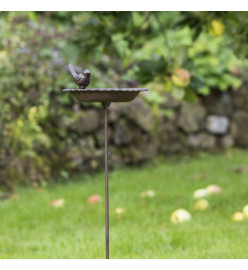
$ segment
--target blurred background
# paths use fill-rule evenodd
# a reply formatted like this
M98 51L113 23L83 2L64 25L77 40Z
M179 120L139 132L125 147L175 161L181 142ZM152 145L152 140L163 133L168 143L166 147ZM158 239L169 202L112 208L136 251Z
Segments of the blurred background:
M227 185L228 170L232 164L234 177L245 177L248 170L242 162L246 157L246 150L248 146L248 66L247 56L248 42L248 12L180 12L0 12L0 97L1 103L0 126L0 182L2 199L13 196L20 186L32 187L40 191L51 184L68 182L79 175L81 180L98 171L102 174L104 167L104 115L100 104L79 103L74 97L61 91L65 88L76 88L68 69L68 64L73 62L78 72L86 68L91 70L91 84L87 87L144 87L150 89L149 93L142 94L131 103L123 104L112 103L109 109L109 165L111 170L124 168L123 175L115 174L111 177L120 179L129 178L134 180L122 188L127 192L131 191L139 174L133 176L128 167L133 167L143 175L145 181L142 185L148 189L152 188L148 185L154 174L160 179L169 174L179 186L184 175L191 181L192 189L199 188L198 182L208 178L208 173L215 171L219 178L209 177L210 184L212 180ZM183 167L180 175L176 176L177 168L171 169L166 167L171 160L180 166L184 166L178 160L188 161L192 158L198 159L206 154L208 159L194 165L189 171ZM142 172L144 167L139 165L149 166L161 156L166 158L159 162L160 170ZM174 207L182 206L181 193L171 186ZM168 252L181 243L178 235L169 245ZM159 228L165 229L167 225L158 217ZM225 212L226 217L238 208L231 208ZM55 191L50 195L49 200L58 196ZM156 252L145 254L149 257L156 257ZM139 257L143 253L136 249L134 253ZM244 152L236 152L236 148L243 148ZM33 250L43 254L38 246ZM153 197L150 192L142 197ZM10 206L6 206L6 216L9 212ZM116 182L116 191L121 183ZM230 191L236 189L232 186L228 187ZM80 195L75 187L74 194ZM203 255L214 257L213 253ZM245 178L239 179L243 184ZM39 205L33 210L41 209ZM93 185L90 190L94 193ZM161 194L160 199L166 198ZM227 252L225 256L232 256ZM185 257L183 252L180 256Z
M112 104L110 108L110 146L111 165L136 164L151 159L160 154L167 155L202 149L210 151L233 146L248 147L248 139L246 125L248 118L248 98L246 85L247 73L247 32L248 14L244 12L0 12L1 31L0 56L1 82L0 86L1 110L0 120L1 130L0 164L1 168L1 187L10 189L15 182L23 182L38 186L50 181L53 176L68 177L71 171L91 172L103 168L104 151L103 130L103 115L99 104L80 104L71 96L61 92L63 88L73 88L75 85L68 71L67 65L71 62L78 67L78 71L87 68L91 70L92 76L90 87L146 87L150 89L150 93L127 105Z

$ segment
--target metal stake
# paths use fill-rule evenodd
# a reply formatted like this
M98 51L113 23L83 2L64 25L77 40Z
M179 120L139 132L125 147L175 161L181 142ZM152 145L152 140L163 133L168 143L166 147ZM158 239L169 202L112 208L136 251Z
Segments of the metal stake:
M109 107L110 103L102 103L105 113L105 119L104 123L105 129L105 225L106 243L106 259L109 259L109 199L108 180L108 105Z

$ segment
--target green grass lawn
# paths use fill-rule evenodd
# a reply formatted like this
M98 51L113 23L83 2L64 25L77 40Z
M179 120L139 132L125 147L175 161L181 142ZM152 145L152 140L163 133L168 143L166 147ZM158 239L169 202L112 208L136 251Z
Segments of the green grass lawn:
M242 210L243 205L248 204L248 175L246 170L248 162L248 153L237 150L232 150L228 158L224 154L210 155L202 154L194 158L184 158L177 162L156 161L139 168L131 168L110 172L110 258L248 258L248 221L236 223L231 220L232 213ZM8 200L0 202L0 258L105 258L104 197L104 172L96 175L85 177L84 181L72 181L66 184L58 184L41 190L19 188L17 192L20 196L15 200ZM210 184L219 184L224 192L209 197L210 208L201 212L194 210L194 200L192 196L194 190L205 187ZM176 208L186 208L192 215L191 221L180 224L171 224L170 215ZM56 209L50 206L50 201L57 198L64 198L66 202L63 208ZM139 197L141 192L149 189L155 190L155 197L143 200ZM92 205L88 204L87 199L93 194L99 194L103 199L100 203ZM120 219L115 214L116 207L122 207L127 210ZM246 167L239 174L233 170L238 166Z

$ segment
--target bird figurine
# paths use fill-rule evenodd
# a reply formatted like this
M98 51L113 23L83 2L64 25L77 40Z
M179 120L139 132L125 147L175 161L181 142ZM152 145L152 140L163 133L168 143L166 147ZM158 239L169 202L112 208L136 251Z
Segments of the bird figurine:
M82 72L81 74L77 74L75 70L73 65L71 64L69 64L69 69L73 78L75 82L79 87L79 89L84 89L89 85L90 81L90 77L91 75L90 70L87 69Z

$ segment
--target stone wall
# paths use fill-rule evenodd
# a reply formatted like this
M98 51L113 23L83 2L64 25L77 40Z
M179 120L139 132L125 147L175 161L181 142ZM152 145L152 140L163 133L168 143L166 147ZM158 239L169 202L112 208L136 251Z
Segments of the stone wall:
M234 146L243 147L248 147L248 84L245 83L239 90L226 92L213 91L211 95L207 97L201 97L197 104L191 104L184 102L174 100L169 94L165 94L164 99L164 103L159 106L161 110L168 113L163 116L158 116L154 111L144 100L142 96L127 104L112 103L109 109L109 143L110 165L119 163L132 164L136 164L154 158L157 154L169 155L200 150L209 151L213 151ZM75 111L81 115L78 121L72 124L72 129L80 133L82 137L81 141L68 146L65 152L65 157L72 168L80 167L89 170L95 170L104 166L104 116L102 108L80 107L85 105L75 104Z

